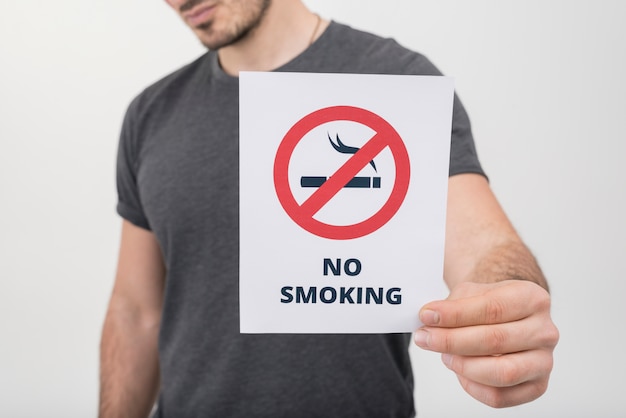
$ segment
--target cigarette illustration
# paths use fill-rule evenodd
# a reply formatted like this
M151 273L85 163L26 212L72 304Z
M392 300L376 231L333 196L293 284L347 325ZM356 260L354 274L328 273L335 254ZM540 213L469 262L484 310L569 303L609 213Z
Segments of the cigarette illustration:
M381 188L381 177L353 177L343 188ZM301 187L306 188L315 188L319 187L329 179L324 176L301 176Z
M351 179L343 188L381 188L381 177L358 177L358 176ZM306 188L315 188L320 187L323 183L327 181L329 177L323 176L301 176L301 187ZM332 139L329 133L327 133L329 141L332 146L337 152L347 154L355 154L360 148L348 146L342 142L337 133L336 138L336 144ZM377 173L377 169L374 160L368 162Z

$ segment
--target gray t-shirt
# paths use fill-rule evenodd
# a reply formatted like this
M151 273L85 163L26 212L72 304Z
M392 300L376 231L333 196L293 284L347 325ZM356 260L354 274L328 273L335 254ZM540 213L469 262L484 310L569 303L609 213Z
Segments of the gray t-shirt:
M153 231L159 242L167 268L167 275L159 344L161 384L157 416L170 418L227 417L409 417L414 415L413 380L408 352L410 334L360 335L243 335L239 333L238 296L239 229L238 221L238 79L221 71L215 51L210 51L197 60L149 87L131 103L123 125L119 148L117 174L119 196L118 213L134 224ZM333 22L312 46L277 71L308 72L437 75L439 71L423 56L405 49L392 40L384 39ZM455 98L452 137L450 174L482 172L475 150L468 118L459 100Z

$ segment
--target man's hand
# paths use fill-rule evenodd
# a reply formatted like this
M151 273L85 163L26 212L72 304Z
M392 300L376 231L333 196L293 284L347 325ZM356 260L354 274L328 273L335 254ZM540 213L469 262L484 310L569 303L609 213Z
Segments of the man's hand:
M415 343L422 348L441 353L444 364L456 374L462 386L471 396L488 405L499 408L517 405L534 400L546 391L553 362L553 352L560 334L550 318L550 297L547 291L533 282L517 280L505 280L497 283L479 283L463 282L453 288L447 300L432 302L424 306L420 312L420 319L425 325L415 333Z

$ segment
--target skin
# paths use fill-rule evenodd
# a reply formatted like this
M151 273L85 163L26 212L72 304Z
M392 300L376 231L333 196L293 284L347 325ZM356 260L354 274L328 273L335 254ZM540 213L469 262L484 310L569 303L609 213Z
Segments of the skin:
M270 0L248 0L247 2L233 1L167 0L168 4L172 7L192 30L201 42L209 49L218 49L238 42L247 37L252 36L262 20L270 4Z
M533 256L525 246L502 210L484 177L473 174L461 174L449 178L444 277L451 293L447 299L426 304L418 313L424 326L415 332L415 343L424 349L442 353L443 363L457 375L462 387L477 400L494 407L507 407L531 401L545 393L553 363L553 351L560 336L550 317L550 298L546 281ZM101 371L100 418L147 417L157 395L159 383L157 341L160 322L165 276L164 262L155 235L123 220L117 273L103 329L101 345ZM242 70L269 70L279 67L306 49L328 24L307 10L300 0L197 0L166 0L204 44L218 51L221 67L234 77ZM214 6L209 12L196 14L208 5Z

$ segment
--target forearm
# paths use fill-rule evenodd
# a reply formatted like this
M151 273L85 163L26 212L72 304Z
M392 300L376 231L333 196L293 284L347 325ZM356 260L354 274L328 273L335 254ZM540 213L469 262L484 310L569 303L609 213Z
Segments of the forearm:
M478 259L474 267L464 280L477 283L493 283L505 280L524 280L536 283L547 291L550 291L547 282L535 258L526 246L521 241L513 240L506 243L500 244L490 249Z
M146 318L115 307L113 300L108 312L103 329L100 358L100 395L99 418L143 418L147 417L154 403L159 386L158 355L157 347L159 324L158 318Z
M534 257L522 241L501 208L484 177L478 175L466 174L451 177L449 181L448 208L447 215L444 278L450 290L462 282L492 283L508 280L524 280L534 282L548 291L548 285Z

